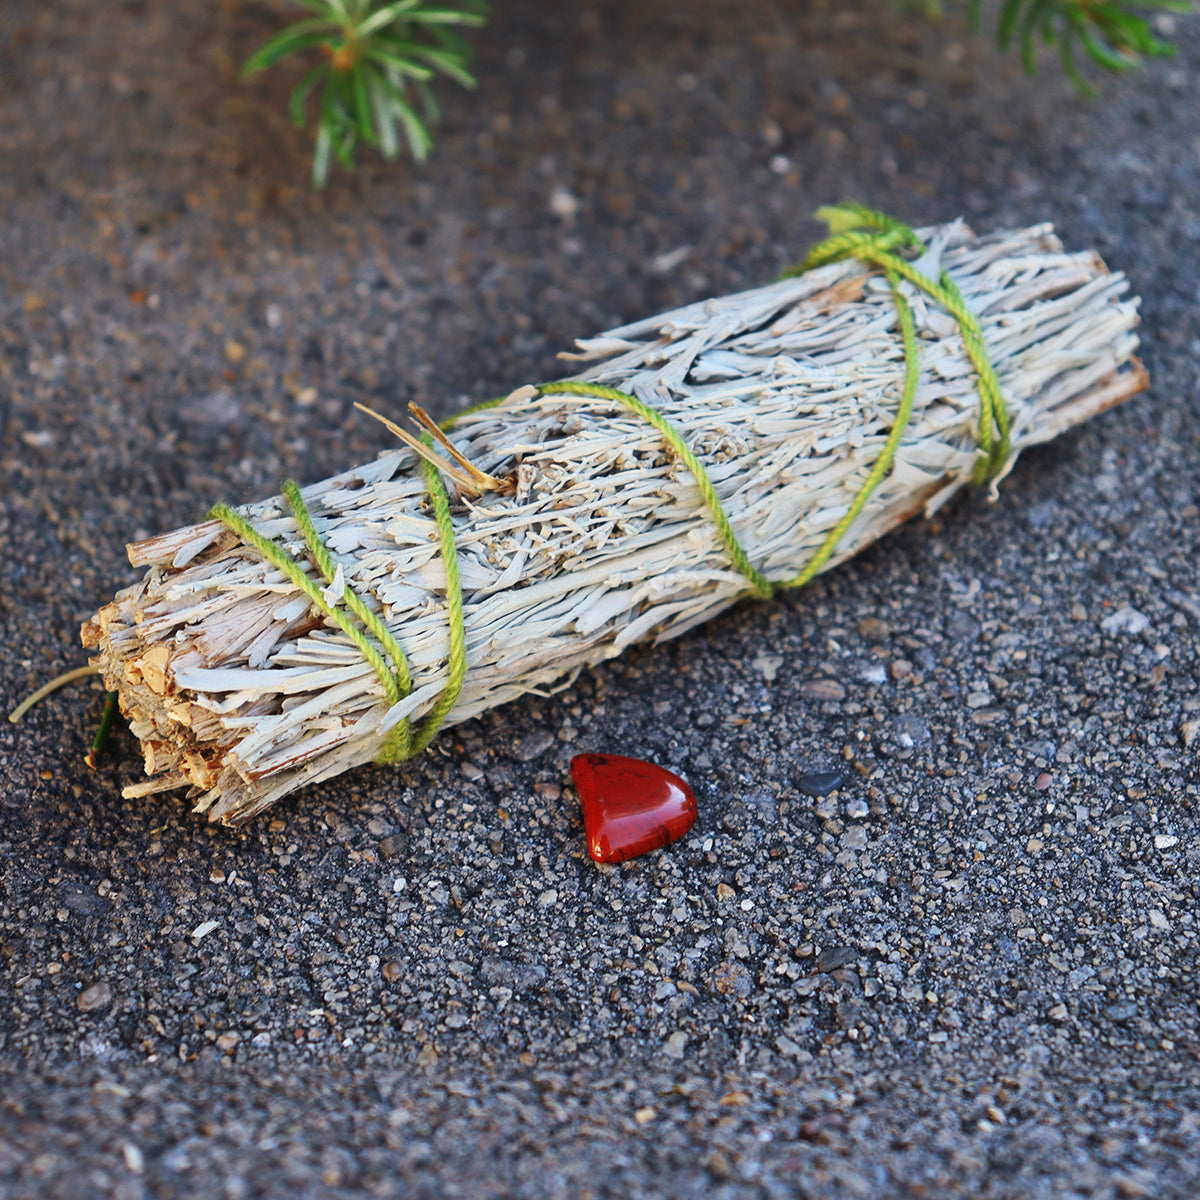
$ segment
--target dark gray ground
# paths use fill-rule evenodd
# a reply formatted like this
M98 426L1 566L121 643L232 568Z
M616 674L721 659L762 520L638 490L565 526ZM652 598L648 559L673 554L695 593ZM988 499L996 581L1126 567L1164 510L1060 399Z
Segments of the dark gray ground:
M413 398L437 412L557 373L553 354L573 338L686 300L769 280L820 231L805 218L816 205L850 195L918 223L964 215L981 229L1053 219L1071 247L1096 246L1142 295L1149 393L1018 464L994 506L976 496L902 532L800 594L746 606L678 643L634 652L569 689L454 730L413 766L361 771L304 793L241 833L206 827L174 796L120 800L140 761L123 733L96 775L81 762L101 705L94 682L63 691L0 736L3 795L0 961L0 1196L1186 1197L1200 1189L1200 1087L1196 917L1200 783L1200 283L1200 28L1180 20L1180 56L1080 100L1053 69L1032 81L950 25L916 32L873 3L501 3L480 44L478 95L451 94L436 156L424 170L367 164L317 197L307 191L308 141L286 122L287 73L239 87L236 65L276 27L282 4L9 1L0 6L0 523L2 706L82 658L78 623L131 578L124 542L197 519L214 502L270 495L285 474L311 481L374 455L387 435L350 408L356 398L396 411ZM607 749L651 756L692 779L702 807L695 831L668 851L605 870L587 858L566 764L575 751ZM824 800L802 794L798 776L841 766L846 784Z

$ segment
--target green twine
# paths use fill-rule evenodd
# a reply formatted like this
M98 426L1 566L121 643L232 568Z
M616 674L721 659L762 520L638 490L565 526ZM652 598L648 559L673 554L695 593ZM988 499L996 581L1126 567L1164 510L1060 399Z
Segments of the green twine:
M913 249L919 254L926 250L911 228L883 214L852 204L819 208L817 215L829 225L832 236L809 251L802 263L784 272L782 278L795 277L818 267L850 257L881 268L888 277L899 310L902 303L897 276L909 281L943 307L958 323L965 350L977 374L977 389L980 399L977 442L981 453L971 479L979 485L1001 473L1011 452L1011 433L1009 416L978 319L968 308L956 284L944 270L936 283L917 270L912 263L894 253L895 248ZM906 345L906 359L911 363L917 352Z
M447 685L427 717L422 729L413 742L410 752L402 757L410 757L423 751L433 740L461 692L467 671L466 640L460 572L449 499L444 483L438 471L427 459L423 463L426 482L433 504L447 577L447 589L449 629L448 680ZM423 439L432 448L433 440L427 433Z
M703 498L721 538L734 565L750 582L752 591L761 598L768 598L774 590L772 584L755 568L738 540L706 468L686 443L683 437L665 417L633 395L608 386L572 380L565 380L536 386L539 395L570 394L616 400L651 424L662 436L695 477Z
M899 444L911 415L919 380L919 349L910 307L899 290L897 278L889 271L888 278L893 290L905 353L905 380L900 404L884 447L862 487L846 513L826 537L806 567L796 576L779 586L787 588L801 587L807 584L826 564L849 527L858 517L875 488L891 468Z
M766 599L778 588L804 587L826 564L880 482L889 472L912 412L919 381L919 345L911 310L901 291L900 280L907 280L944 308L958 323L965 350L977 374L979 459L973 473L973 482L983 483L1003 470L1011 451L1011 422L978 320L968 308L959 290L945 271L935 283L896 251L923 253L925 248L909 226L859 205L820 208L817 215L829 225L831 236L811 249L801 263L783 273L785 279L851 257L882 270L892 290L905 357L905 374L901 398L885 445L847 512L827 535L805 568L793 578L774 585L753 565L735 533L706 468L674 426L664 416L627 391L574 379L536 385L538 395L575 395L616 401L652 425L692 474L732 564L748 580L751 592ZM255 530L243 516L224 505L216 505L208 516L219 520L276 567L352 640L380 678L390 708L412 693L411 673L405 652L380 618L346 582L340 595L345 609L326 599L325 592L285 550ZM462 691L467 669L466 637L459 563L448 494L437 468L427 460L422 462L447 575L448 683L418 731L406 717L389 732L377 761L390 764L412 758L430 745ZM282 488L315 566L331 586L338 571L314 524L295 481L287 479ZM504 396L467 410L474 413L500 405Z
M378 675L390 708L408 696L412 690L410 670L406 654L380 617L370 609L343 577L341 599L349 613L327 599L324 591L283 548L257 531L242 515L220 503L211 509L208 517L221 521L287 577L328 618L349 637ZM388 733L377 759L380 763L401 762L418 754L430 744L461 690L466 671L465 634L457 556L446 491L438 474L429 466L426 477L433 501L447 573L451 636L449 683L420 730L414 733L409 717L402 720ZM314 563L329 585L334 585L338 569L318 533L295 480L288 479L282 488ZM365 634L370 632L386 653L390 663ZM350 614L358 618L365 630L350 620Z
M674 427L663 416L629 393L598 385L568 380L536 387L540 395L565 393L615 399L653 425L692 473L734 566L747 578L755 595L766 599L778 588L804 587L824 567L882 479L888 474L911 415L919 382L919 345L911 310L900 289L900 279L908 280L944 307L958 322L966 351L977 373L980 402L977 439L981 453L973 474L973 482L983 483L1003 470L1010 453L1010 422L997 377L988 355L982 329L955 284L944 271L936 284L893 251L903 249L923 253L925 249L912 228L886 215L854 204L819 209L818 214L830 227L831 237L812 248L801 263L783 273L785 279L852 256L882 269L892 289L905 356L905 378L900 402L885 445L847 512L830 531L805 568L793 578L774 585L755 568L736 536L706 469Z

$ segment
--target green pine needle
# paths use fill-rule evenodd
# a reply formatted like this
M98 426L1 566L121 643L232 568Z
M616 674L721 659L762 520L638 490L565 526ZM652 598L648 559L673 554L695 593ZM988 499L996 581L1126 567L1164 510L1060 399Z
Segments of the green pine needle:
M361 144L377 147L385 159L396 159L403 144L417 162L425 159L434 145L427 123L437 117L429 83L440 73L469 88L476 83L467 66L471 51L454 27L480 27L486 22L486 5L478 0L294 0L314 15L297 22L270 39L245 63L243 79L296 54L320 53L325 60L307 72L292 92L289 111L298 128L308 124L309 97L319 91L312 174L315 188L327 184L333 160L353 170L355 152Z
M1031 73L1036 69L1038 43L1057 47L1064 71L1083 95L1096 94L1080 72L1075 53L1080 48L1094 63L1111 72L1123 72L1137 66L1142 58L1168 56L1175 52L1173 46L1154 37L1148 20L1135 10L1188 13L1194 12L1193 0L1156 0L1135 4L1120 0L1002 0L996 20L995 38L1002 51L1017 45L1024 68ZM898 0L901 8L922 10L927 16L942 16L940 0ZM983 0L967 0L967 20L972 31L977 33L982 24Z

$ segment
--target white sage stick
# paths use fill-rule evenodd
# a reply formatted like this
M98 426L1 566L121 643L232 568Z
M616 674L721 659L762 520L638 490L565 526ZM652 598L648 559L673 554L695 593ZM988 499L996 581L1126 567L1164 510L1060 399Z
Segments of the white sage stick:
M325 595L336 603L342 580L382 617L412 664L412 693L389 707L380 679L358 649L277 569L215 519L129 546L131 563L151 569L84 625L83 638L143 747L147 780L125 790L128 797L188 786L197 810L228 824L242 823L291 791L378 758L390 728L429 711L445 687L448 670L447 575L422 473L413 451L405 447L302 491L315 525L341 571ZM519 389L497 407L465 414L450 431L463 460L509 486L472 496L450 485L463 591L468 672L448 725L552 684L641 640L673 637L720 612L747 592L747 579L733 568L694 479L648 422L610 400ZM892 289L880 274L851 259L752 291L693 304L579 343L580 378L629 391L672 423L705 466L750 562L775 583L797 576L853 502L887 438L903 387L905 361ZM946 269L979 321L1011 416L1012 455L1122 401L1146 385L1135 351L1136 303L1094 253L1066 254L1048 226L980 237L958 223L919 232L929 249L915 265L933 280ZM937 507L968 481L978 458L976 380L955 321L905 282L920 342L920 384L892 467L826 564L836 565L915 513ZM314 574L296 520L279 497L238 511Z

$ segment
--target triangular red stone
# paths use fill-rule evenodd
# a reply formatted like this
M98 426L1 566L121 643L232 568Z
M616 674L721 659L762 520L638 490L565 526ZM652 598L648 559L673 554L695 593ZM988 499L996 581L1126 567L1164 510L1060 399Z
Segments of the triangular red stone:
M605 754L584 754L571 759L571 773L581 800L588 851L597 862L618 863L665 846L689 832L699 812L694 792L682 778L653 763L631 757Z

